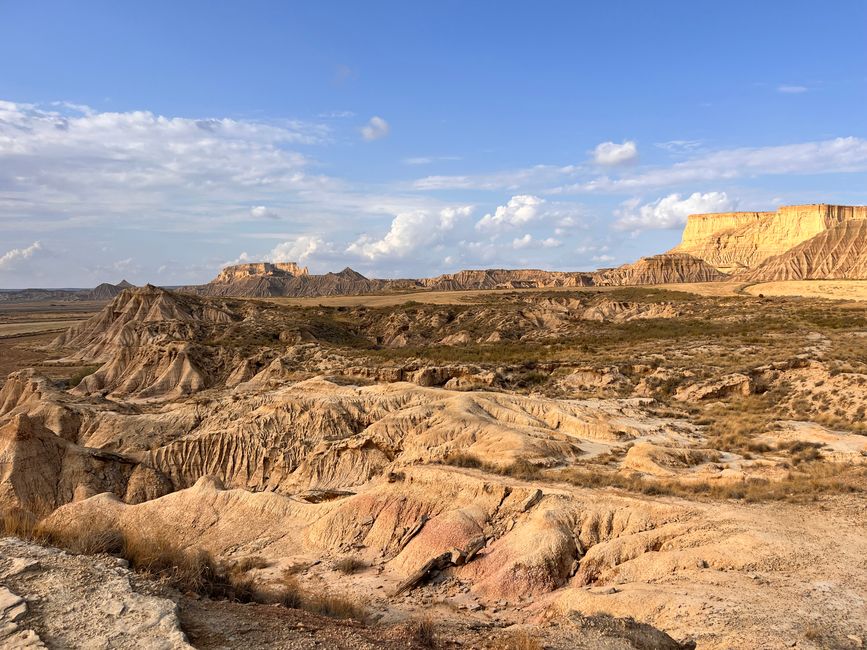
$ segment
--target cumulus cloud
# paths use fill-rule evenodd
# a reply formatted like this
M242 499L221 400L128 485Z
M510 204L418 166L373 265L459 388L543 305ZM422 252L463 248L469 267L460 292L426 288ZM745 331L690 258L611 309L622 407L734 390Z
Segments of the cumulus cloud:
M279 219L280 217L277 213L266 206L261 205L252 207L250 211L250 215L254 218L259 219L267 218L268 219Z
M539 218L541 206L546 202L541 197L530 195L515 195L504 205L498 206L493 213L486 214L476 223L476 230L493 230L505 227L514 227L521 226Z
M329 252L332 248L330 244L324 241L321 237L313 235L303 235L291 240L285 241L277 245L267 256L267 261L276 262L288 262L292 261L297 262L305 261L318 253Z
M633 141L629 140L622 143L617 143L609 141L598 144L593 151L593 158L595 163L608 166L619 165L636 161L638 154L637 144Z
M523 237L513 239L512 244L512 249L519 250L533 248L555 248L561 246L562 242L553 237L549 237L541 240L534 238L531 234L527 233L522 236Z
M427 210L418 210L400 213L393 218L389 231L380 239L374 239L368 235L364 235L348 246L346 252L370 260L377 260L391 258L402 258L413 252L441 241L445 233L453 229L458 219L469 216L473 210L471 206L445 207L437 211Z
M373 141L385 137L390 132L390 126L386 120L378 116L372 116L366 125L361 128L362 137L367 141Z
M223 211L222 202L247 202L251 196L263 197L271 193L318 189L327 186L330 180L307 174L307 157L291 150L292 145L324 143L330 138L328 129L320 125L289 121L270 123L230 119L196 119L160 116L146 111L102 112L75 106L45 106L0 101L0 187L4 188L3 200L15 202L15 210L6 210L29 228L55 229L61 224L66 227L120 218L142 221L155 220L165 227L177 227L183 222L177 215L214 220Z
M727 196L725 192L712 192L704 193L696 192L684 198L680 194L674 193L650 203L640 205L640 201L635 199L625 202L616 213L618 218L614 225L616 229L636 231L643 230L676 228L685 224L688 215L697 213L720 212L731 211L735 206L735 202Z
M30 246L23 248L17 248L9 250L0 257L0 270L9 270L14 268L22 261L27 260L34 256L42 247L39 241L35 241Z

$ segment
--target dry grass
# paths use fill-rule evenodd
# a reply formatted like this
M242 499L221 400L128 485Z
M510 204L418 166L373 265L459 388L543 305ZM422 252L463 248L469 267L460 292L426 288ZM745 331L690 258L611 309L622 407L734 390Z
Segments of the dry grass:
M357 573L367 568L368 566L367 562L355 556L345 556L333 563L333 568L341 573L349 575Z
M689 481L649 478L636 473L626 475L615 472L572 468L557 470L547 474L548 478L564 481L578 486L591 488L612 487L648 495L663 495L687 498L740 499L750 502L781 500L800 502L813 499L823 494L834 493L858 493L867 491L867 468L860 466L823 463L817 463L789 471L781 480L754 478L743 481Z
M526 631L521 630L513 632L508 635L497 640L492 647L496 650L542 650L543 646L540 642Z
M43 540L43 536L39 527L40 517L28 510L21 508L13 507L0 512L0 536L10 536L39 543Z
M295 574L290 571L284 571L281 582L271 598L265 600L264 602L276 602L286 607L303 610L334 618L350 618L365 622L369 616L366 609L354 601L326 592L312 593L304 590Z
M436 627L433 621L429 616L409 622L406 626L408 632L413 642L422 647L431 648L436 646Z
M490 473L526 480L541 478L542 469L524 458L518 458L508 465L498 465L486 462L471 454L460 452L454 452L449 454L443 459L443 463L448 465L481 470Z

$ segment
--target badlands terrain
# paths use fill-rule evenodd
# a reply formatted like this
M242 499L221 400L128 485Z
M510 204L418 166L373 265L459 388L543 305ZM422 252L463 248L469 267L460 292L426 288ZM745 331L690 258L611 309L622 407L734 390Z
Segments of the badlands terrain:
M334 648L861 648L867 640L867 313L854 271L857 247L857 212L801 205L798 219L816 221L794 235L774 221L785 211L722 217L714 227L692 216L680 250L592 274L536 271L469 271L427 280L373 281L350 271L314 277L296 264L263 264L227 268L210 284L173 291L156 287L122 288L111 299L0 304L0 500L0 645L11 647ZM755 269L820 269L837 294L808 277L754 279Z

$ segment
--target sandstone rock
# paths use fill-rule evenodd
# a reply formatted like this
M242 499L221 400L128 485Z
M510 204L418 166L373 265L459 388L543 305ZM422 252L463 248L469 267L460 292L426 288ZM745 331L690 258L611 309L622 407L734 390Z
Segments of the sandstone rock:
M23 575L9 574L0 562L0 579L7 587L0 587L0 645L5 648L45 648L37 633L22 626L20 621L26 610L25 600L40 604L26 619L28 623L36 621L53 647L74 648L152 648L156 650L192 650L181 630L173 602L166 599L139 594L130 587L128 571L114 566L112 560L83 556L77 556L6 538L0 540L0 557L37 561L38 568Z
M849 279L867 278L867 217L862 219L845 221L833 226L811 238L780 254L768 258L754 268L737 275L737 279L750 282L762 282L786 280Z
M753 383L751 378L743 374L734 373L718 378L692 384L677 390L674 398L680 401L690 401L721 398L733 395L749 396L753 391Z
M675 253L686 253L703 260L720 271L731 273L755 267L769 258L783 253L840 223L851 220L867 220L867 206L842 206L817 204L780 207L776 212L746 212L690 215L680 244L670 252Z
M727 276L703 260L688 254L675 252L642 258L636 262L611 269L597 271L593 276L594 284L600 286L617 286L680 283L709 282L726 280Z

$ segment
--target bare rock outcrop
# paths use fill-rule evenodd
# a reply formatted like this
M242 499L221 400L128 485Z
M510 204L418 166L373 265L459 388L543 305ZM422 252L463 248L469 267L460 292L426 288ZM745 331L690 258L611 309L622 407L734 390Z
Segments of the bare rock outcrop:
M845 221L867 219L867 206L843 206L823 204L782 206L775 212L744 212L689 215L681 243L669 252L676 253L686 253L701 259L722 272L731 273L755 267L770 257L782 254L796 246Z
M611 269L600 270L593 274L594 285L602 286L622 286L724 281L728 276L701 259L685 253L668 253L642 258L636 262Z
M848 279L867 278L867 218L847 221L837 224L781 254L770 257L754 268L737 275L737 279L750 282L763 282L793 280Z
M280 262L274 263L261 262L257 263L236 264L224 267L213 281L215 283L224 283L236 281L258 276L269 277L283 277L288 276L295 277L308 275L308 267L300 267L296 262Z
M145 595L135 591L130 584L130 573L113 558L71 555L61 551L11 539L0 539L0 646L11 649L64 648L151 648L155 650L192 650L181 628L174 603L168 599Z
M582 272L565 272L524 269L509 270L505 269L486 269L482 270L465 270L455 273L419 280L420 285L429 289L443 291L482 289L524 288L571 287L591 286L593 282L591 274Z

